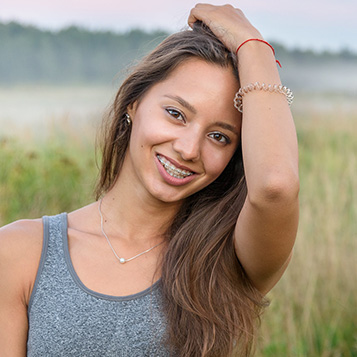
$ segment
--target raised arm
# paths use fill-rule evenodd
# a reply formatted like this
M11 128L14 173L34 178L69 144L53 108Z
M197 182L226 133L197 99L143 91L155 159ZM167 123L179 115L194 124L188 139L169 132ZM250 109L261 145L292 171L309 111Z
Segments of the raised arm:
M299 182L298 173L298 153L295 126L286 98L283 94L258 90L254 90L243 96L242 139L243 160L248 190L247 198L237 223L235 233L235 245L237 255L247 274L258 289L264 293L270 290L280 278L285 269L290 258L297 231L299 206L298 201ZM207 24L232 53L248 39L263 39L262 35L249 22L241 11L229 5L219 6L199 4L191 12L188 22L192 25L197 19ZM256 82L274 85L281 84L279 75L272 49L266 44L259 41L248 41L238 51L238 68L241 88Z
M0 229L0 356L5 357L22 357L26 356L26 347L28 327L27 310L27 306L32 289L40 258L42 243L42 225L40 221L19 221Z

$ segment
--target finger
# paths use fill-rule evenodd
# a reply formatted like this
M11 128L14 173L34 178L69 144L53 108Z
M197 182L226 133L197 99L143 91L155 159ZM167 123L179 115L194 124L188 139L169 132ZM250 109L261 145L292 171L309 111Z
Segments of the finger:
M197 21L201 21L205 22L204 15L208 10L213 8L214 6L209 4L197 3L193 9L191 10L187 21L189 26L192 28L193 24Z
M187 21L189 26L192 28L193 28L193 24L198 20L192 13L192 9L191 11Z
M199 20L200 20L197 14L197 11L194 7L190 12L189 16L187 21L189 26L192 28L194 23Z

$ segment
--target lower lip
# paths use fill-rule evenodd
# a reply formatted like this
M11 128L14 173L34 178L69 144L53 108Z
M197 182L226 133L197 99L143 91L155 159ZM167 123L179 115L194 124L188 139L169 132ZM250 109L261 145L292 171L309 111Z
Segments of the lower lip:
M158 170L163 179L169 184L175 186L181 186L186 184L190 182L195 178L196 174L193 174L184 178L180 179L181 178L176 178L170 175L165 169L158 159L156 155L155 158L155 162L158 168Z

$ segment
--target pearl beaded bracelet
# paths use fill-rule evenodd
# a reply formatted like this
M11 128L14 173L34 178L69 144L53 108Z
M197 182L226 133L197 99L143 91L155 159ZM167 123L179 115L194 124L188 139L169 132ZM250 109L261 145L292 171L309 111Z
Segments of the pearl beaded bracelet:
M258 82L253 83L255 84L249 84L239 89L234 98L234 106L238 111L243 112L243 96L248 93L254 90L263 90L267 92L275 93L279 93L285 95L286 99L290 107L292 103L294 96L293 97L293 92L288 88L284 86L275 84L271 85L272 84L266 85L265 83L261 84Z

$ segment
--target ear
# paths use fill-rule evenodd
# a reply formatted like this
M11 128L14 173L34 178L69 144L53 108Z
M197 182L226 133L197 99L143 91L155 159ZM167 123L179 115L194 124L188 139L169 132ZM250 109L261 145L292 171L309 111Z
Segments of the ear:
M138 101L134 101L136 102L131 103L127 108L126 112L130 115L132 121L134 119L135 115L138 105Z

